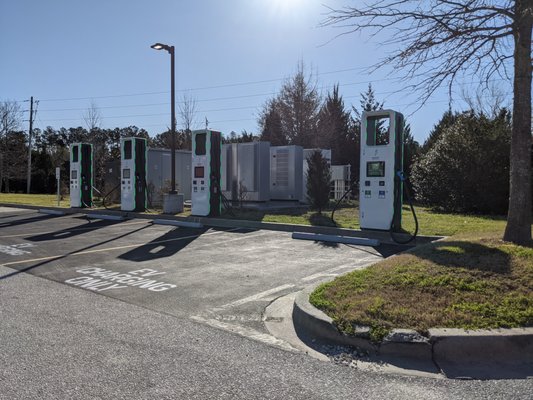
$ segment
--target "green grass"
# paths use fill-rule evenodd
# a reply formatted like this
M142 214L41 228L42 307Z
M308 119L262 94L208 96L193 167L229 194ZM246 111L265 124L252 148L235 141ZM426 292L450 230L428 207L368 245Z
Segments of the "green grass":
M47 207L58 207L56 195L31 194L9 193L0 193L0 203L20 204L27 205ZM70 200L69 196L64 196L60 201L59 207L66 208L70 208ZM92 209L104 209L103 205L99 197L94 197L94 205ZM150 209L145 212L147 214L162 214L162 208L155 208ZM107 208L114 210L120 210L120 204L112 204L106 203ZM190 208L184 210L184 212L176 215L183 216L190 216Z
M233 215L227 213L223 214L223 218L306 225L325 226L334 226L352 229L359 229L358 210L358 202L350 201L340 206L334 214L335 221L330 220L331 211L334 204L332 201L329 207L320 214L303 208L282 210L274 212L264 212L234 208ZM419 234L424 235L450 236L460 234L471 234L492 232L496 233L503 232L505 225L505 217L472 215L450 214L435 212L428 208L417 206L415 208L419 222ZM57 206L56 195L21 194L10 194L0 193L0 202L41 206ZM402 222L403 228L410 232L414 232L414 222L409 207L404 206L402 213ZM60 201L60 207L70 207L68 196L64 196L64 200ZM155 208L147 211L147 213L161 213L160 209ZM179 216L190 216L190 209L186 209ZM100 203L96 202L97 209Z
M359 229L359 223L358 202L352 201L338 208L334 215L335 222L330 219L333 202L329 208L320 214L314 211L302 209L285 210L273 212L265 212L235 209L233 216L225 213L224 218L232 218L268 222L323 226L336 226L342 228ZM499 216L466 215L435 212L426 207L416 206L415 210L419 223L419 234L433 236L449 236L459 234L483 233L492 232L503 232L505 225L505 217ZM404 206L402 212L402 225L405 230L413 233L415 226L410 207Z
M52 206L57 207L57 195L31 194L7 193L0 193L0 203L5 203L20 204L38 206ZM59 207L62 207L66 208L70 207L70 200L68 196L63 196L63 198L60 202Z
M518 246L503 242L494 236L453 238L419 247L408 252L388 259L366 269L355 271L318 287L310 296L311 303L328 314L343 333L352 334L354 325L371 326L371 339L379 341L393 328L413 329L425 335L430 328L448 328L481 329L533 326L533 248Z

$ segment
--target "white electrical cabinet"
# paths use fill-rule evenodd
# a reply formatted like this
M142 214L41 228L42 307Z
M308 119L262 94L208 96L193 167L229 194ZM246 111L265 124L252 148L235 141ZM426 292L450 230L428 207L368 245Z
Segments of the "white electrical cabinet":
M270 147L270 200L292 200L301 201L303 194L303 147L293 145L291 146L278 146Z
M337 165L331 166L332 188L332 199L338 200L343 197L346 192L350 187L351 173L351 165Z
M167 193L170 189L171 177L171 150L165 149L149 148L147 157L148 161L147 178L150 194L151 204L156 205L163 205L163 194ZM176 150L175 154L176 166L175 172L176 184L176 189L179 194L183 194L185 200L191 200L191 162L192 158L191 151L187 150Z
M270 142L249 142L247 143L238 143L226 144L222 146L222 190L225 197L231 201L267 202L270 198Z

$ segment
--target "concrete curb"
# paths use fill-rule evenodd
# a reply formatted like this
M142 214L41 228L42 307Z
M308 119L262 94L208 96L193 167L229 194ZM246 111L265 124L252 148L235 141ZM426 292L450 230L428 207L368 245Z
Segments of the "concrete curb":
M460 329L430 329L429 333L433 351L433 361L450 377L458 378L466 376L476 376L483 375L483 377L496 379L533 377L533 328L514 328L512 329L500 329L467 331ZM494 371L493 367L497 367L498 371ZM457 367L462 364L462 368Z
M63 211L66 214L86 214L97 211L99 214L103 214L120 216L126 218L153 219L161 219L199 223L206 226L222 228L244 228L260 230L267 230L287 232L298 232L353 237L365 238L378 240L381 244L389 244L398 245L391 238L388 232L376 231L366 231L331 227L289 224L243 220L200 217L184 217L162 214L147 214L141 213L98 209L98 210L83 208L72 208L46 207L46 209ZM415 246L424 244L443 238L439 236L419 236L408 246ZM44 208L41 206L37 206L9 203L0 203L0 206L9 207L40 210ZM406 235L397 235L400 239L405 239Z
M361 329L361 337L344 335L338 331L330 317L310 304L309 295L317 286L312 286L303 290L296 295L294 303L293 316L296 332L305 340L316 340L330 344L357 347L366 351L372 356L385 357L396 357L414 361L433 362L448 378L496 379L533 378L533 328L500 329L468 331L461 329L431 329L429 338L423 337L414 331L397 329L390 334L378 346L364 336L365 329Z

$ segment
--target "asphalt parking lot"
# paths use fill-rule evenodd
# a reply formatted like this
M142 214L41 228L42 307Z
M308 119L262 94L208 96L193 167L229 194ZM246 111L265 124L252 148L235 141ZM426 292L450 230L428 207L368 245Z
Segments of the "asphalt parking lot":
M341 245L328 246L316 242L293 240L289 233L244 229L196 229L157 225L148 220L136 219L124 221L88 220L84 215L56 216L47 215L28 210L2 208L0 215L0 265L16 270L0 277L2 281L20 273L27 273L174 316L191 318L197 321L271 343L280 343L269 335L262 320L264 309L276 298L300 290L304 287L368 265L401 249L397 247L384 245L376 248Z
M210 398L233 399L403 399L407 400L450 399L531 399L532 380L463 381L365 371L315 359L300 351L286 351L284 342L271 335L263 324L277 321L263 321L265 308L275 300L307 286L374 262L397 251L396 246L369 248L342 245L329 247L314 242L292 240L289 233L232 229L187 229L156 225L147 220L112 221L88 220L81 215L67 216L42 215L34 211L0 207L0 376L0 399L74 398L79 399L203 399Z

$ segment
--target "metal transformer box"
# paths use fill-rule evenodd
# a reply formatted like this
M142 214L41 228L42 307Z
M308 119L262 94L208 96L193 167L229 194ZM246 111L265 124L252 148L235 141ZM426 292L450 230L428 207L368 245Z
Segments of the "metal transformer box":
M167 149L148 148L148 169L147 176L150 201L152 205L163 205L163 194L167 193L170 189L171 173L171 150ZM176 182L176 188L179 194L183 194L185 200L191 200L191 151L187 150L176 150L175 154L176 158L176 168L175 172Z
M303 194L303 147L292 145L290 146L278 146L270 147L270 196L271 200L290 200L301 201Z
M234 201L238 201L267 202L270 198L270 142L250 142L248 143L238 143L226 144L222 146L222 166L223 164L222 188L224 196L229 200Z

